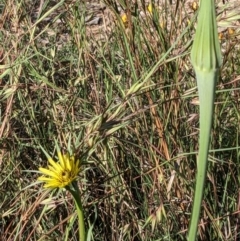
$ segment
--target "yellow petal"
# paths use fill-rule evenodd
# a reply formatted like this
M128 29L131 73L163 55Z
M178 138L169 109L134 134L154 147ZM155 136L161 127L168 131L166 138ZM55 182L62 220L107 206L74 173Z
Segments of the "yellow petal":
M48 162L56 169L59 169L60 167L61 166L52 159L53 158L48 158Z
M80 170L80 160L78 160L75 162L74 169L77 174Z
M44 188L56 188L60 187L58 182L52 182L50 183L46 183L44 186Z
M63 169L65 169L65 166L64 157L60 151L56 154L58 154L58 159L59 157L60 164Z
M149 4L147 8L148 12L151 13L152 13L153 9L152 4Z
M127 23L127 15L125 14L124 13L121 17L122 21L124 24Z
M73 165L71 159L72 158L68 158L66 161L66 167L70 172L72 170L74 166Z
M48 168L49 170L57 174L61 173L61 170L58 169L57 171L53 166L50 166L49 164Z
M65 168L67 170L71 170L71 166L69 162L69 154L67 154L63 155L63 156Z
M37 178L39 179L37 180L45 182L49 182L55 180L53 178L45 177L46 176L41 176Z
M58 178L58 174L56 172L49 170L45 168L41 168L40 166L39 171L42 172L44 174L54 178Z

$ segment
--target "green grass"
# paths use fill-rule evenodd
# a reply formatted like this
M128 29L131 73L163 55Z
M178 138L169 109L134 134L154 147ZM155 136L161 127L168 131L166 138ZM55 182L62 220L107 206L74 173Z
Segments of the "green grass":
M0 240L78 240L77 223L73 200L67 192L59 191L52 194L43 190L41 185L33 185L39 175L35 171L48 163L40 145L50 154L55 155L54 138L64 150L69 140L83 164L79 180L86 220L91 240L132 240L136 241L177 240L186 240L191 213L195 183L199 130L199 116L198 97L195 78L189 56L194 30L194 12L190 13L188 5L180 2L178 6L166 4L162 9L153 11L153 16L148 15L144 20L138 16L142 5L136 6L119 1L122 6L131 9L132 14L126 28L121 24L120 14L113 0L106 1L114 19L111 26L98 31L103 35L100 41L84 22L84 14L87 14L87 8L82 6L82 12L78 11L81 0L71 5L59 0L56 6L45 0L37 21L30 17L39 5L34 5L32 1L0 0L1 13L0 82L0 218ZM240 237L239 228L239 178L240 174L239 145L240 117L239 76L240 72L238 35L232 37L226 31L221 42L224 60L217 88L211 145L209 156L209 165L199 228L199 240L236 240ZM45 21L50 16L53 21Z

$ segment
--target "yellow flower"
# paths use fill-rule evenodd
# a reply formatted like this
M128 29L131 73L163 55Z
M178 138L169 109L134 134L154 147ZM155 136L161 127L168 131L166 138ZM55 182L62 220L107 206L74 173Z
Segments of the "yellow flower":
M199 8L198 3L194 1L195 2L189 3L191 4L191 8L195 11Z
M127 17L128 16L124 13L121 17L123 23L126 24L128 20Z
M218 39L221 40L225 37L224 36L223 32L219 32L221 33L218 33Z
M232 28L228 28L228 33L229 35L233 35L235 32L236 31Z
M75 160L75 157L68 154L62 154L59 150L58 152L58 156L59 162L55 162L51 157L48 157L48 161L50 164L48 167L48 169L40 167L39 170L43 175L38 178L39 181L41 181L45 182L44 188L61 188L65 187L69 185L76 179L78 174L80 171L80 162L79 160Z
M149 4L147 7L147 9L150 14L152 14L153 9L152 4Z

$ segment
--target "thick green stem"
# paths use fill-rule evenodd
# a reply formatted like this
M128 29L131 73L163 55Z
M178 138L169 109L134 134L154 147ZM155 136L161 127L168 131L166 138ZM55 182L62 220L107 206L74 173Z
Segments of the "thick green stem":
M72 182L72 187L73 188L69 187L66 189L70 191L70 192L74 198L75 205L77 210L78 217L79 231L79 241L86 241L85 227L84 218L84 214L82 204L81 202L80 191L76 182L74 182L73 184Z
M200 110L200 127L199 150L197 165L198 170L197 171L196 184L194 198L193 208L188 237L188 241L195 241L196 239L202 200L204 192L204 186L207 172L208 162L208 155L211 132L214 102L216 83L218 76L218 72L222 61L220 48L217 31L215 8L214 0L201 0L201 4L198 17L198 23L192 49L191 54L191 60L196 73L199 96Z
M208 81L211 80L217 79L217 71L210 73L204 73L196 71L197 78L202 80L198 82L199 97L200 107L200 127L199 152L197 160L197 165L198 171L197 169L196 185L195 189L193 209L191 219L188 238L189 241L195 241L198 225L201 207L202 200L204 191L204 186L207 172L208 162L208 154L212 123L212 119L214 111L214 105L215 88L216 84L215 81Z

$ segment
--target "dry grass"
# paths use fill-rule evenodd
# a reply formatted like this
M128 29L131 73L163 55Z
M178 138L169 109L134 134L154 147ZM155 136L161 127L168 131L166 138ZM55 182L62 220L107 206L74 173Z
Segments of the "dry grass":
M194 185L198 144L198 104L196 84L189 56L194 30L194 10L188 2L177 1L171 6L168 1L154 9L152 15L146 11L146 4L140 2L136 5L121 1L105 0L106 7L96 8L90 16L89 6L80 1L45 1L41 6L38 1L1 0L0 5L1 12L0 81L1 116L0 137L0 185L0 226L1 240L77 240L77 224L72 201L66 192L61 191L51 194L42 190L40 185L33 185L38 175L35 171L47 162L39 147L43 146L49 153L54 153L54 138L65 148L69 139L83 163L79 184L81 189L88 227L90 231L91 240L185 240L190 216ZM238 16L231 13L239 11L239 6L224 9L219 2L219 25L224 23L225 27L219 27L224 59L217 91L208 176L199 229L199 240L238 240L240 236L239 229L239 167L239 141L240 121L239 78L240 70L239 55ZM85 16L102 17L98 25L85 24ZM120 20L124 9L129 19L125 27Z

